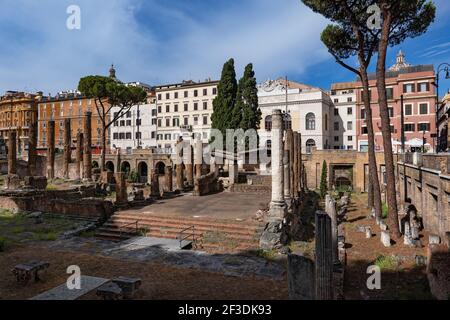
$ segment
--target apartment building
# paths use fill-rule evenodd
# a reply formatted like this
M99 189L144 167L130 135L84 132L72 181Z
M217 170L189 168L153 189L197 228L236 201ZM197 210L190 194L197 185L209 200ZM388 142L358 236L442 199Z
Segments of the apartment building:
M203 82L185 81L180 83L155 86L156 102L156 120L157 132L156 137L158 149L169 153L173 153L175 149L175 144L180 136L187 140L199 138L206 144L210 136L211 124L211 117L213 110L213 101L217 94L217 89L218 81L212 81L209 79Z
M356 106L357 100L356 96L355 83L334 83L331 87L330 97L334 105L334 110L333 110L331 123L332 127L332 145L333 149L353 150L357 150L356 121L357 108Z

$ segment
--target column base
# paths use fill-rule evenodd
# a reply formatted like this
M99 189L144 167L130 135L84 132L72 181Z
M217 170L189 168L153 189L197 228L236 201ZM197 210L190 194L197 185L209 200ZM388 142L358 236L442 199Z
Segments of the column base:
M270 203L270 207L268 215L268 220L270 221L279 220L283 220L287 212L287 206L285 202L283 201L273 201Z

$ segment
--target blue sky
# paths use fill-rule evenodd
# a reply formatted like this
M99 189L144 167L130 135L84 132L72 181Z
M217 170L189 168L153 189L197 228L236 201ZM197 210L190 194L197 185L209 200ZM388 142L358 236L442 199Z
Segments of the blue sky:
M253 62L258 81L287 75L291 79L327 89L332 82L354 80L354 75L336 64L320 41L320 33L327 24L326 20L302 5L300 0L86 0L1 0L0 21L0 93L9 90L41 91L53 94L61 90L75 89L80 77L91 74L106 74L112 61L116 65L118 77L124 81L141 81L152 85L176 82L186 79L199 80L219 77L223 63L230 57L235 58L238 76L242 74L243 67L249 62ZM438 10L437 18L427 34L415 39L408 40L400 46L389 50L388 65L394 64L396 51L401 47L411 64L437 64L450 61L450 0L435 0ZM74 4L81 8L81 30L66 29L67 7ZM441 81L441 92L450 89L450 81Z

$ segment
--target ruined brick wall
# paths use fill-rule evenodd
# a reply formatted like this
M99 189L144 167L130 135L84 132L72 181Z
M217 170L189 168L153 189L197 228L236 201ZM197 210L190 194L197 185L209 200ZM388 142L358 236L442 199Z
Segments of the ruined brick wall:
M193 196L201 196L216 192L221 190L221 187L219 183L218 178L215 172L212 172L205 175L201 176L201 178L195 180Z

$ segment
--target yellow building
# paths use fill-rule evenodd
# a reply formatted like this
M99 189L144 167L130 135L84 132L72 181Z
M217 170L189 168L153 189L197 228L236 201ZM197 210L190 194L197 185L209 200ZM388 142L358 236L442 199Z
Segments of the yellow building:
M40 93L36 94L32 94L23 92L8 91L5 95L0 98L0 138L6 143L8 136L8 130L15 130L17 133L17 152L19 156L28 149L28 143L30 124L37 121L37 104L42 96Z

